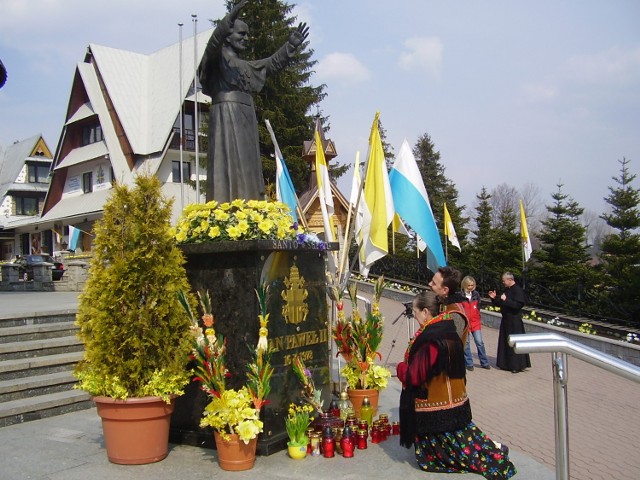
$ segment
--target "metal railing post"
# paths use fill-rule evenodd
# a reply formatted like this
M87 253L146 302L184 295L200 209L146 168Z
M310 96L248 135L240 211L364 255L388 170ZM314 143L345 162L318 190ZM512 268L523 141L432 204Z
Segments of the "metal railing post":
M558 334L548 333L516 334L509 336L508 342L518 354L531 353L551 353L554 387L554 409L556 452L556 478L560 480L569 480L568 411L567 386L568 379L567 360L569 355L622 377L640 384L640 367L631 364L570 339L564 337Z
M556 478L559 480L569 480L569 473L568 408L567 386L568 376L568 358L566 353L556 352L552 352L552 362L554 385L553 383L554 395L555 433L556 465Z

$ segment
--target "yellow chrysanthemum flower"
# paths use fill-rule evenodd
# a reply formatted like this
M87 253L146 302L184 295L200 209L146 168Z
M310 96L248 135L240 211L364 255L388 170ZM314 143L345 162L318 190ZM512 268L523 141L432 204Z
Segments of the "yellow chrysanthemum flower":
M269 219L265 219L260 222L259 221L258 228L263 232L268 234L271 230L273 227L273 222Z
M231 239L238 239L242 234L241 230L236 226L229 226L226 231Z
M246 220L242 220L238 222L237 227L240 231L242 234L246 234L249 229L249 225L247 221Z
M221 232L219 226L215 225L210 228L209 227L208 236L213 239L219 237Z
M251 221L258 223L264 219L264 217L261 212L255 211L251 211L249 215Z
M214 216L217 221L224 221L228 220L230 216L226 211L219 209L214 211Z

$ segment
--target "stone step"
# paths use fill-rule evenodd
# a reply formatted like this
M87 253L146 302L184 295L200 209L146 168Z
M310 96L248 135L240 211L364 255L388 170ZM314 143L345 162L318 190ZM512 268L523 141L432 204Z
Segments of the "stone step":
M40 395L70 390L77 381L71 371L62 371L47 374L30 376L0 381L0 402L4 402L26 398L34 397Z
M27 315L19 317L12 315L4 316L0 314L0 331L4 328L29 325L43 324L65 322L71 322L75 321L76 315L75 311L65 311L63 312L47 312L36 314Z
M0 360L6 361L14 359L24 359L39 356L52 355L79 351L83 349L83 345L79 338L75 336L69 336L49 339L21 341L6 343L0 343Z
M25 377L31 375L42 375L56 372L72 370L76 363L83 359L83 351L76 352L65 353L28 358L15 359L0 361L0 381Z
M23 399L0 403L0 427L31 421L93 407L94 405L90 399L90 395L83 391L77 390L67 390L69 391L59 392Z
M78 330L78 328L73 321L46 323L0 328L0 344L13 342L52 338L75 335Z

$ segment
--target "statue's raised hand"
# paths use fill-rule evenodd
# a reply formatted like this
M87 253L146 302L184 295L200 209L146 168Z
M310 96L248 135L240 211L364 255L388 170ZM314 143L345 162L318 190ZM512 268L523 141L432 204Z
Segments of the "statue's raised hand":
M241 0L233 6L228 15L232 21L236 19L239 14L240 10L248 3L248 0Z
M300 46L307 38L309 33L309 27L304 23L300 23L296 29L290 35L288 41L292 46L296 48Z

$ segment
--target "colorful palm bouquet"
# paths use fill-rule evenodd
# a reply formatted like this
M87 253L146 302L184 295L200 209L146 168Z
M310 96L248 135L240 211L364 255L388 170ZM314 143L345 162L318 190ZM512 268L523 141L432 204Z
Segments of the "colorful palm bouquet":
M195 375L193 380L200 382L202 390L210 396L210 402L205 408L200 424L201 427L211 426L227 441L229 434L237 434L242 441L246 443L255 438L263 430L263 422L259 419L260 411L270 391L270 380L273 373L267 339L268 335L268 314L266 310L267 288L261 285L256 291L260 307L260 324L258 345L253 353L253 360L247 366L247 384L238 390L226 389L226 379L231 375L225 365L226 342L222 335L216 333L214 326L215 322L211 307L211 300L208 292L198 292L199 303L203 313L200 319L197 319L184 292L180 292L180 301L192 324L191 329L193 337L191 358L195 364L194 371Z
M300 356L296 354L292 360L292 369L297 378L302 386L301 395L302 399L320 414L323 413L323 402L321 399L321 390L316 389L312 375L312 372L308 369Z
M362 316L358 310L357 283L352 281L347 288L352 307L352 313L350 317L345 316L342 292L335 286L329 287L329 295L336 303L338 312L336 324L332 327L332 335L338 350L338 354L343 356L346 363L340 373L347 381L349 388L354 389L375 389L379 390L386 387L391 374L388 368L374 364L376 356L381 359L378 349L382 341L384 319L379 309L379 302L385 287L384 277L380 276L374 284L374 293L372 301L371 311Z

